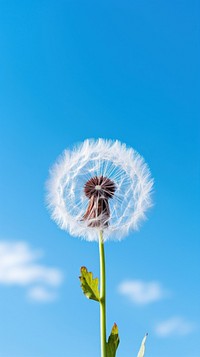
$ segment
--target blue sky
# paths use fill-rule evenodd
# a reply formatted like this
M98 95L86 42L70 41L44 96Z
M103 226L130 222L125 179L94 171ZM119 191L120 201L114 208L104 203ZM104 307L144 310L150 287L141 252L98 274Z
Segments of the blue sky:
M200 325L199 302L200 295L199 278L199 173L198 169L199 153L199 57L198 1L100 1L22 1L0 0L0 165L1 169L0 184L1 199L0 206L0 357L89 357L99 356L99 312L97 303L85 299L79 286L79 269L83 264L99 276L98 245L70 237L66 232L60 230L50 219L44 203L45 192L44 187L49 168L64 149L87 138L104 138L117 139L136 149L148 163L155 181L154 194L154 206L148 214L148 219L137 233L132 233L120 243L107 242L106 246L107 270L107 329L111 329L113 322L118 323L121 340L117 357L136 356L143 335L149 331L146 357L200 357L198 340ZM143 292L139 297L134 291L137 281Z

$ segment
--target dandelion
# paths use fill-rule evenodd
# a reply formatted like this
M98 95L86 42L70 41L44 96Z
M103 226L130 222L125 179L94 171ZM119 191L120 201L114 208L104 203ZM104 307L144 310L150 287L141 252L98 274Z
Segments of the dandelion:
M146 210L151 206L151 191L153 182L150 176L150 172L147 165L139 154L134 150L117 141L98 139L100 140L86 140L80 145L76 147L71 151L65 150L61 156L52 168L50 174L50 178L47 184L48 190L48 206L51 212L52 217L62 229L69 231L70 235L82 237L89 241L98 241L99 231L104 230L104 241L108 239L118 240L122 238L131 230L137 229L140 221L144 219Z
M106 338L106 330L105 265L104 242L109 239L119 240L126 236L130 230L134 230L138 229L140 223L145 217L145 212L151 205L151 194L153 182L147 165L144 160L136 151L117 141L99 139L97 140L86 140L81 144L72 150L65 150L50 171L50 177L47 183L48 194L47 195L47 202L52 218L59 225L61 229L67 230L73 236L81 237L89 241L99 241L100 263L100 293L98 290L98 280L92 278L92 273L89 273L85 267L81 267L81 284L84 294L89 298L100 302L101 319L100 323L101 339L101 357L109 357L109 350L114 350L114 357L119 341L117 325L115 323L107 343Z

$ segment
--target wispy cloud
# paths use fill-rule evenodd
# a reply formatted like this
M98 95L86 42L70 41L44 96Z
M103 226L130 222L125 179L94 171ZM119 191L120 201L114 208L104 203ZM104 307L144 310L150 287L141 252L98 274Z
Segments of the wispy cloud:
M175 316L168 319L159 323L156 325L155 330L156 334L160 337L178 336L183 336L188 334L192 332L195 328L195 325L192 323L188 321L187 321L181 317L179 317Z
M145 282L141 280L126 280L121 283L118 287L118 292L128 297L133 303L138 304L148 304L161 299L167 295L166 293L160 284L160 283L153 281L149 282Z
M55 291L51 291L45 287L41 286L35 286L37 287L30 288L27 295L30 300L38 302L49 302L53 301L57 298L57 294Z
M59 269L46 266L43 264L37 262L43 255L41 251L37 251L32 249L26 242L14 242L0 241L0 284L9 285L16 285L21 286L28 287L28 295L32 300L41 301L53 301L56 296L55 290L61 285L63 279L63 275ZM53 290L55 291L50 291L49 289Z

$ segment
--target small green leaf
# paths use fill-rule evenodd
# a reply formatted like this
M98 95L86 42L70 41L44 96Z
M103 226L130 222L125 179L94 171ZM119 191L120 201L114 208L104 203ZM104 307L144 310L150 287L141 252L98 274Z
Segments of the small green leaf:
M148 334L146 334L143 339L141 345L140 349L138 353L137 357L144 357L145 349L145 344Z
M107 344L106 348L107 346L106 352L107 350L107 357L114 357L116 356L116 352L120 341L119 338L118 332L118 328L115 322L112 328L111 333L108 340Z
M86 297L93 300L98 301L100 300L100 295L98 287L98 278L93 279L93 276L92 272L88 272L87 268L85 267L81 267L81 275L79 278L81 282L81 287Z

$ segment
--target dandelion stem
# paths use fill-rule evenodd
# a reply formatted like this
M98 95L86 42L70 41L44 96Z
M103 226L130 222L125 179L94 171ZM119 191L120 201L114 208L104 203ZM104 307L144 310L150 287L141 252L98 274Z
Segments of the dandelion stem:
M99 246L100 266L100 328L101 348L101 357L106 357L106 283L105 262L104 244L103 237L103 232L101 231L99 235Z

